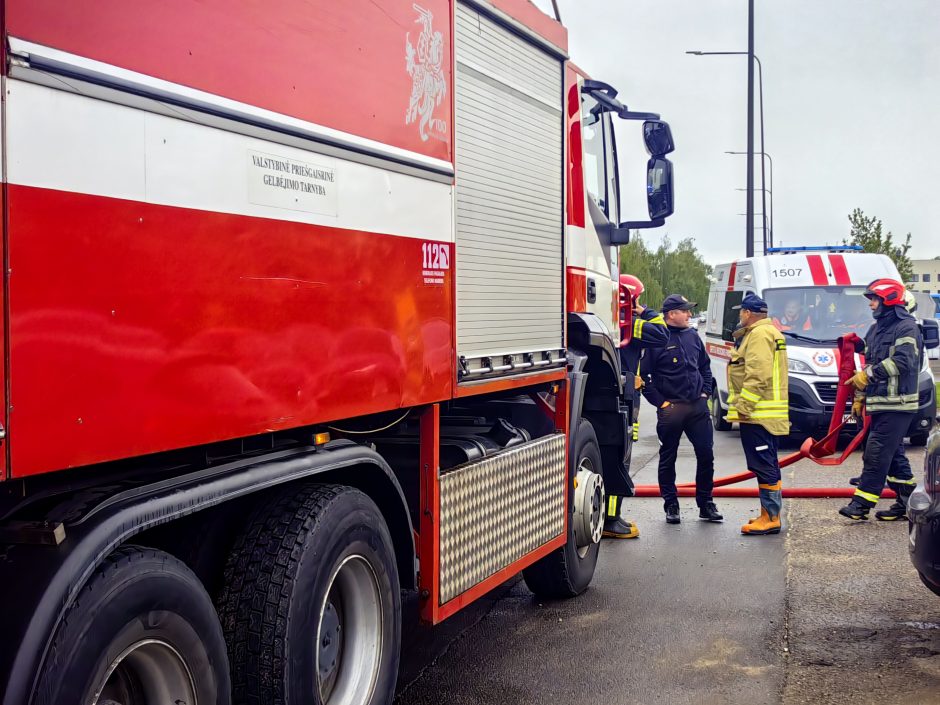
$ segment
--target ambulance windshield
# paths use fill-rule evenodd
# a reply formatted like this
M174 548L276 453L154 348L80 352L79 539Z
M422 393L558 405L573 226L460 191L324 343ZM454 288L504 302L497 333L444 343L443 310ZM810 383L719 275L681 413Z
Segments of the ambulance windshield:
M853 332L862 338L873 322L867 299L863 295L864 287L835 286L819 287L807 287L772 289L764 290L763 297L768 305L768 315L779 330L796 338L805 338L818 341L833 341L843 335Z

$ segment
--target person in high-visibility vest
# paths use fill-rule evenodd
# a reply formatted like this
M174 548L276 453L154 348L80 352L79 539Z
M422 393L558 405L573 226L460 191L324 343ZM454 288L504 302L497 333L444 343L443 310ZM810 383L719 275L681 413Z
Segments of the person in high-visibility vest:
M905 286L894 279L882 278L870 283L863 294L868 298L875 322L866 334L864 343L865 367L845 383L852 384L857 392L853 414L863 401L871 418L863 460L863 467L857 488L850 502L839 510L839 514L854 520L867 520L870 509L876 505L886 481L898 492L899 502L886 512L875 513L878 519L896 520L906 512L906 498L912 493L915 486L909 463L898 458L903 452L901 445L919 405L918 376L923 360L923 337L916 320L905 307Z
M624 392L624 396L633 399L633 441L638 439L639 426L636 414L639 408L642 381L638 373L641 354L644 349L652 347L662 347L667 343L669 336L666 324L661 314L638 303L645 289L643 282L633 275L621 274L619 279L621 304L631 303L633 312L632 334L630 342L619 349L621 369L627 379L628 388ZM608 538L627 539L639 537L638 525L621 517L623 497L633 495L633 481L625 470L623 474L605 473L604 480L607 496L607 505L603 536Z
M748 469L757 475L761 513L742 527L741 532L746 535L763 535L779 533L781 528L782 494L781 472L777 455L778 437L789 434L788 395L788 364L785 338L767 316L768 307L763 299L752 293L747 293L738 307L741 326L733 335L740 340L740 345L732 351L728 367L729 410L726 418L730 422L738 422Z

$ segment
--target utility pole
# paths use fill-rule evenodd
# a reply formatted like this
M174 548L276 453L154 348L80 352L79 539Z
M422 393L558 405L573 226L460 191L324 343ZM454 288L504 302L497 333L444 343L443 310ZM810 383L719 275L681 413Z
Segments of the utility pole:
M753 114L754 92L754 0L748 0L748 70L747 125L747 160L746 183L747 192L746 223L746 257L752 257L754 253L753 241L754 237L754 133Z

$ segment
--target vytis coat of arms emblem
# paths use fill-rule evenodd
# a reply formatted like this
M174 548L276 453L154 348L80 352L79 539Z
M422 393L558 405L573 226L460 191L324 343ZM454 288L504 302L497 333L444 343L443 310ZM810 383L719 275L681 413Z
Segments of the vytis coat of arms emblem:
M417 120L419 132L422 141L426 141L431 137L439 139L446 139L447 123L442 119L433 117L434 108L440 105L447 92L447 86L442 66L444 55L444 42L442 33L432 29L433 13L417 4L413 4L419 17L414 21L422 26L416 45L411 42L410 33L406 34L406 70L412 78L412 88L409 105L405 117L405 124L411 124Z

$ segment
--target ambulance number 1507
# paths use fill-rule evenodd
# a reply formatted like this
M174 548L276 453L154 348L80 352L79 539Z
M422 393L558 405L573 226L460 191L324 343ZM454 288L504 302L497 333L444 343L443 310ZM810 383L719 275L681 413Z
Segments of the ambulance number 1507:
M801 275L802 271L802 268L785 268L781 269L772 270L773 277L782 278L797 277Z

